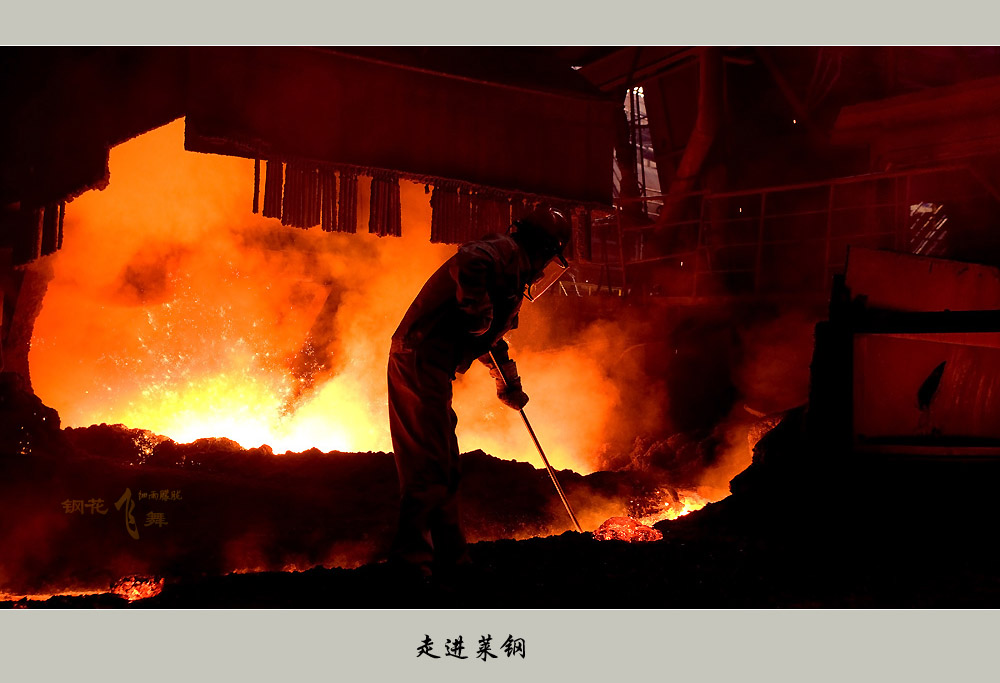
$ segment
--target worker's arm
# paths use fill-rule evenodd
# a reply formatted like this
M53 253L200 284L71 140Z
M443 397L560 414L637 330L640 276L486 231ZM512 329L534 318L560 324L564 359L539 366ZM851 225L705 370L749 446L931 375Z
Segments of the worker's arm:
M497 365L493 362L494 357L501 366L508 362L512 362L509 356L509 347L504 338L500 338L488 352L477 359L485 365L492 373Z
M502 266L502 256L491 243L481 241L464 245L459 250L453 266L452 276L455 280L458 306L466 321L466 329L473 335L482 335L488 332L493 322L494 310L488 291L488 282ZM479 358L489 369L496 382L498 396L503 403L515 409L521 409L528 401L527 395L523 392L515 364L509 357L507 344L502 337L491 347L490 352ZM490 354L496 357L495 364Z
M515 362L509 358L509 348L506 342L501 338L488 353L479 358L489 369L490 375L495 379L498 398L506 405L518 411L525 406L529 399L527 395L523 390L521 380L518 374Z
M461 246L452 267L452 276L456 283L456 295L459 310L463 315L467 331L471 334L477 336L484 334L488 331L493 321L493 305L488 292L488 283L491 272L496 268L496 255L482 243L474 243Z

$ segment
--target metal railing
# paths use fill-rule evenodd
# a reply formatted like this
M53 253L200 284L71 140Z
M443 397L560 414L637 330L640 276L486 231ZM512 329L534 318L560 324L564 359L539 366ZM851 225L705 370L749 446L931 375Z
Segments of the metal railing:
M933 201L947 209L969 199L997 198L977 173L965 166L951 166L840 178L818 182L722 193L700 192L682 196L647 196L617 202L615 235L604 235L604 265L610 278L609 256L616 251L621 291L693 299L724 296L826 297L832 275L843 271L849 246L915 251L914 244L927 242L928 221L914 219L914 208ZM943 214L933 225L939 230L948 218ZM649 222L630 220L629 216L649 216Z

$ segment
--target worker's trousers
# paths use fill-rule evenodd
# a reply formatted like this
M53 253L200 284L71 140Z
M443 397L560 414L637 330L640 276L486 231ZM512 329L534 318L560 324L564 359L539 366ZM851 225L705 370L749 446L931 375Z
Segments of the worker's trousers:
M458 444L456 434L457 417L452 408L452 383L454 372L432 362L417 349L390 353L388 368L388 399L390 430L400 486L400 508L398 528L392 550L393 559L428 568L433 564L447 566L459 561L465 555L465 540L460 526L458 496L460 469Z

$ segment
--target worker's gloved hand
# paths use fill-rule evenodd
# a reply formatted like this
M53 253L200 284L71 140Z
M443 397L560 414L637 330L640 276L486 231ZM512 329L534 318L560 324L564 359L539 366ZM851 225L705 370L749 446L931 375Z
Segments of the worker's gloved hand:
M511 409L520 410L527 404L529 398L522 388L521 381L517 373L515 361L508 360L500 365L498 369L495 365L490 370L491 377L495 378L498 398Z
M507 406L515 410L522 410L529 400L528 396L522 389L520 379L516 382L508 385L504 390L498 391L498 398Z

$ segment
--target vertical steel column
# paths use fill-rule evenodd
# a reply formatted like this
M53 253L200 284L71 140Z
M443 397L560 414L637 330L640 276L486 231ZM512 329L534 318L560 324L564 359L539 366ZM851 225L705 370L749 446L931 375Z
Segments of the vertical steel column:
M639 167L637 177L640 183L640 189L641 207L643 215L648 217L648 206L646 200L647 185L646 181L642 139L642 116L640 112L640 97L637 91L638 87L634 85L632 89L633 107L632 111L634 123L635 137L635 150L637 157L637 162Z
M621 200L619 197L619 202L618 209L616 213L617 221L619 254L621 266L621 273L622 289L621 296L625 297L627 290L626 263L624 248L624 234L621 217L622 213ZM610 272L609 275L609 292L611 288L610 285Z

